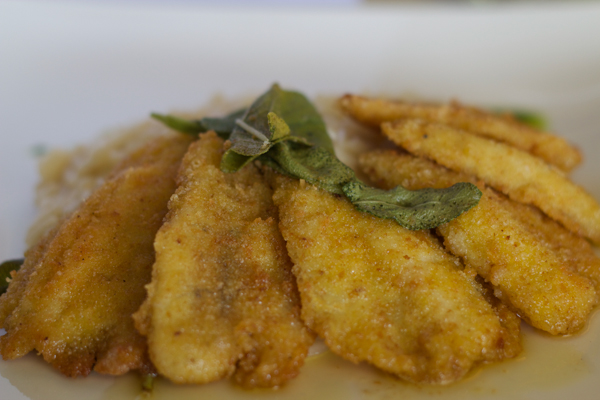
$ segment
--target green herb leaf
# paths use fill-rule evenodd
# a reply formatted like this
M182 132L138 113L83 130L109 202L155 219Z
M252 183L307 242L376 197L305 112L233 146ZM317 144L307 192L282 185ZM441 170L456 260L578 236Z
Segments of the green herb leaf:
M275 113L270 111L267 115L269 130L271 133L271 142L276 141L284 138L290 136L291 131L289 127L286 122Z
M331 153L323 148L295 142L291 141L282 141L273 146L271 151L259 159L263 162L279 172L297 179L304 179L310 184L316 185L330 192L338 194L344 194L342 187L347 183L356 178L353 170L344 164Z
M512 116L517 120L533 128L540 130L545 130L548 128L548 124L544 116L539 113L528 111L519 110L511 112Z
M264 149L256 154L252 155L246 155L238 153L232 149L226 151L222 158L220 167L223 172L232 173L237 171L271 149L275 145L284 141L288 141L303 144L307 146L311 145L304 139L300 137L291 136L289 127L284 120L279 117L273 112L268 112L268 122L271 139L263 143Z
M156 113L151 113L151 117L161 122L168 127L179 132L191 135L196 135L201 132L204 132L205 128L200 120L189 120L182 118L170 115L164 115Z
M394 219L403 227L413 230L434 228L454 219L477 204L482 194L476 186L470 183L462 182L445 189L425 189L412 191L399 186L389 191L368 187L363 183L356 180L347 184L343 188L344 193L359 210L370 213L381 218Z
M219 136L226 140L228 139L231 133L235 127L235 121L240 118L245 114L246 110L245 108L231 113L224 117L220 118L215 118L205 117L200 120L205 128L204 132L212 130L216 132Z
M148 394L152 393L154 388L154 384L156 380L157 376L157 374L153 373L147 373L142 375L142 380L141 384L142 388L142 391Z
M199 120L190 120L170 115L164 115L156 113L152 113L151 116L155 119L161 122L170 128L179 132L195 136L208 131L213 130L222 138L226 140L228 139L235 126L235 121L243 116L247 109L241 109L221 118L216 118L206 117Z
M13 260L8 260L0 264L0 295L4 293L7 289L9 285L9 280L12 279L10 272L17 271L22 265L24 261L23 259L15 259Z
M329 136L326 126L320 114L309 100L302 93L291 91L283 91L275 84L271 90L279 91L279 101L273 111L286 122L290 128L292 136L302 138L307 142L324 149L334 155L333 142Z
M222 172L228 173L232 173L236 172L242 168L249 163L256 159L259 156L248 156L239 154L229 149L223 155L221 161L220 168Z
M524 110L507 109L503 108L498 108L491 111L495 113L502 115L510 115L516 120L531 127L535 129L542 130L548 130L548 123L545 117L540 113L532 111Z
M371 213L379 217L393 219L408 229L428 229L449 221L478 203L481 193L477 187L468 183L458 184L451 188L442 190L428 189L414 192L400 187L388 192L368 187L357 179L353 170L344 164L336 157L323 120L311 103L300 93L282 90L278 85L274 85L252 104L242 119L237 119L230 137L231 146L225 153L221 162L221 171L234 172L257 159L281 173L307 182L333 193L346 196L359 210Z
M297 92L282 90L276 83L265 93L258 98L249 108L242 121L238 120L230 138L232 144L231 150L239 154L247 156L256 156L266 153L278 138L273 136L269 120L269 114L273 113L285 122L293 136L304 139L308 142L323 148L333 153L333 145L329 137L324 123L320 115L304 95Z

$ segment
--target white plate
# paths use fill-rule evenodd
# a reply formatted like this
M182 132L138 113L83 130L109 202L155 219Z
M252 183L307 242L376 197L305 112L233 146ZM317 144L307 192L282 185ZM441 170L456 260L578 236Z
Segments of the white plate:
M347 91L401 94L411 93L443 100L453 97L488 106L517 106L538 109L548 115L554 129L582 147L588 160L573 176L599 199L600 134L600 4L594 3L463 7L239 9L77 3L4 1L0 6L0 259L20 256L25 232L34 215L33 198L36 163L31 151L33 145L66 146L84 142L108 129L142 120L151 110L195 109L216 93L237 96L263 91L274 81L312 95L319 93L340 94ZM244 392L225 383L194 387L177 387L161 380L157 385L154 399L171 398L292 398L515 399L596 399L600 383L600 316L596 315L586 333L572 338L552 339L525 328L525 352L520 359L480 369L464 381L449 387L419 387L401 382L365 366L355 366L328 354L308 361L300 377L279 391ZM94 374L86 379L69 380L56 373L32 354L18 361L0 361L0 396L3 400L38 399L106 399L134 398L140 393L135 375L115 379Z

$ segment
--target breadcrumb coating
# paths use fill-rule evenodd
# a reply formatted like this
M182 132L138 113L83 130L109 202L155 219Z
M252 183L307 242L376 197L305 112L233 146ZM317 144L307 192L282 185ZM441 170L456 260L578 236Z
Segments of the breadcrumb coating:
M473 133L506 143L541 158L548 163L556 166L566 172L570 171L580 164L582 159L580 151L562 138L553 134L537 130L517 121L508 115L493 114L473 107L467 107L455 101L446 104L412 103L382 99L375 99L347 94L340 99L340 104L345 111L361 122L378 127L384 122L389 122L400 119L421 119L432 122L445 124L452 127L469 131Z
M413 154L433 160L445 167L472 175L517 201L534 205L575 233L587 237L596 244L600 244L600 206L595 199L581 187L572 182L559 170L547 164L539 158L516 148L478 136L462 130L435 123L412 119L382 124L382 130L390 139Z
M438 233L443 237L446 248L461 258L466 265L473 268L494 287L494 293L533 326L553 334L568 334L580 330L585 324L591 311L597 302L597 295L592 281L579 274L579 270L589 268L589 264L564 255L582 246L571 248L567 247L567 243L559 244L552 236L569 237L572 243L578 238L546 217L536 209L513 201L480 184L483 195L478 205L456 219L437 228ZM365 154L360 159L361 168L384 189L402 185L412 190L428 187L443 188L462 181L476 183L475 177L462 173L457 173L427 160L393 151L378 151ZM590 248L589 250L594 258L597 272L600 264Z
M504 326L489 303L482 296L481 287L464 273L459 260L447 253L428 231L410 231L389 220L384 220L358 211L344 198L282 176L274 176L271 181L275 187L274 200L280 211L280 225L294 268L302 301L302 316L307 325L323 338L332 351L353 362L365 361L409 381L421 383L446 384L461 379L474 365L513 357L520 352L519 327L517 316L507 311Z
M223 142L212 132L200 136L185 156L178 177L178 187L169 204L169 213L155 240L156 257L152 281L148 288L148 298L135 316L137 328L148 338L151 359L159 373L177 383L206 383L233 375L235 381L246 388L279 386L297 375L314 337L300 319L300 301L283 239L277 228L277 212L272 201L272 191L254 165L249 165L236 173L228 174L219 171Z
M150 281L151 269L154 260L153 239L167 211L167 201L175 189L175 177L180 161L190 142L188 138L178 135L158 139L134 153L69 217L26 255L25 267L16 273L15 282L0 299L1 322L7 334L0 338L0 351L4 359L18 358L35 349L52 365L67 376L87 376L93 369L102 373L120 375L132 369L151 370L145 339L136 331L131 316L145 298L144 285Z

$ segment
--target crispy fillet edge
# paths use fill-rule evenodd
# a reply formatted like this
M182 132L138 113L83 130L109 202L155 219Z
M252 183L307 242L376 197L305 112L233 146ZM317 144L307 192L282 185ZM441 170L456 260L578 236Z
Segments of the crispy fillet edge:
M12 274L12 280L6 292L0 296L0 327L7 329L8 327L5 323L7 318L15 309L26 292L31 275L35 272L36 266L41 260L47 251L49 246L56 234L57 230L56 228L50 231L29 249L25 253L25 257L24 262L18 271Z
M361 155L359 162L363 170L370 171L369 175L377 185L384 187L396 183L408 188L411 187L415 189L439 185L450 186L457 182L469 182L482 185L475 176L450 170L431 161L413 156L400 150L379 150ZM596 254L591 244L584 238L568 230L563 226L543 213L537 208L533 206L506 199L496 193L497 197L512 210L525 225L530 227L529 231L534 233L561 258L562 264L592 281L597 292L600 292L600 259ZM401 174L404 178L399 180Z
M147 286L148 297L134 316L138 330L148 337L151 357L160 373L177 383L205 383L233 375L234 381L245 388L278 386L297 376L315 336L300 320L300 300L283 239L277 227L277 216L269 193L268 199L252 199L260 210L245 212L259 214L266 219L247 220L236 225L245 225L235 243L231 239L207 236L209 249L199 248L190 262L197 263L197 267L182 266L177 268L165 264L169 251L184 254L182 249L173 249L179 219L186 214L193 219L194 211L185 196L191 196L199 182L215 179L214 186L222 188L217 192L229 193L243 189L244 185L266 185L260 191L271 191L252 165L235 174L224 174L218 170L224 142L213 133L200 135L200 140L192 145L182 164L178 178L179 187L170 203L170 211L156 239L157 260L154 266L152 283ZM185 292L200 284L193 279L190 272L199 268L208 271L212 262L221 269L212 271L220 276L218 287L213 289L229 311L220 316L214 316L222 327L218 342L206 337L201 328L179 323L174 315L186 312ZM171 309L162 301L168 294L167 279L184 280L180 289L181 307ZM224 209L207 198L197 207L210 207L211 212L220 212L224 215L220 226L203 228L207 232L227 229L228 218L240 219L235 215L226 215L235 211ZM220 246L236 246L234 259L218 261ZM178 360L171 360L170 349L175 353L189 341L188 353ZM265 296L275 291L282 299L275 303ZM201 368L193 364L204 362L211 364ZM227 273L226 268L247 272ZM224 265L226 261L233 264L229 267ZM202 221L192 223L203 225Z
M333 352L353 362L366 361L411 382L435 384L447 384L460 379L475 365L516 356L521 350L518 318L505 307L495 311L480 293L481 287L459 270L459 261L444 251L436 240L426 231L407 231L392 221L380 219L355 210L345 199L278 175L272 175L271 182L276 188L274 199L280 211L280 226L293 262L302 301L302 315L305 323L322 337ZM330 264L331 253L357 252L368 258L369 242L398 236L389 251L399 253L392 266L367 258L359 270L338 260ZM415 314L414 321L419 327L404 326L389 320L393 315L402 311L387 303L377 307L369 288L386 293L394 298L394 302L406 302L406 312ZM467 296L469 305L454 306L444 318L425 321L427 310L437 310L443 303L438 297L453 298ZM404 297L429 285L434 288L426 296L418 297L423 301L432 303L415 310ZM436 288L434 275L440 273L450 278L451 289ZM406 284L406 292L400 293L394 282L402 279L403 270L412 276ZM430 269L432 276L420 275L420 262L438 264ZM403 251L419 253L423 260L410 261L410 255L401 256ZM344 242L349 235L362 242L351 247ZM455 313L471 316L461 322L455 321ZM337 282L327 289L322 283L330 280ZM335 227L340 222L348 231L341 232ZM342 288L347 288L346 293L333 298ZM408 342L407 348L403 348L399 340ZM322 207L321 211L310 211L315 207ZM470 332L457 333L463 329Z
M455 101L445 104L412 103L370 98L349 94L340 98L340 104L343 110L362 123L378 127L384 122L389 122L400 119L407 119L417 118L433 122L442 123L457 128L467 130L473 133L506 143L537 156L567 172L572 170L581 163L582 157L580 151L562 138L553 134L537 130L517 121L510 116L493 114L473 107L467 107Z
M585 324L593 308L597 303L597 294L592 281L577 272L590 270L589 258L595 259L593 263L597 272L600 264L588 244L586 253L578 258L567 256L573 254L575 249L581 251L585 249L581 242L587 243L584 239L576 236L543 215L536 209L505 198L480 184L483 195L478 205L466 213L436 229L443 236L446 248L461 258L466 265L472 267L487 281L494 285L496 295L504 301L523 318L533 326L553 334L569 334L580 330ZM476 177L451 171L430 161L394 151L377 151L361 155L359 162L364 172L380 186L387 189L400 185L412 190L428 187L445 188L462 181L476 183ZM569 247L556 241L556 237L564 238Z
M150 279L150 269L154 259L151 230L157 231L166 209L168 198L175 188L174 178L181 158L190 142L188 138L178 135L159 138L130 155L109 177L106 182L83 203L80 208L27 252L24 267L15 275L14 284L0 301L4 327L8 333L0 339L0 350L5 359L19 358L35 348L44 358L63 374L73 377L89 375L93 366L98 372L115 375L123 374L132 369L139 369L145 372L153 370L147 355L145 339L136 332L127 309L134 311L144 298L130 298L136 290L143 297L143 287ZM78 337L76 326L74 336L61 338L61 324L74 324L73 319L60 317L63 312L73 313L72 308L85 305L78 300L94 295L76 284L93 284L88 278L109 273L98 260L106 258L103 254L85 253L98 245L85 240L107 234L101 231L102 215L110 219L108 229L119 227L120 231L126 231L127 227L115 222L120 216L109 208L118 203L120 208L131 197L135 203L129 206L139 206L138 200L147 196L161 196L165 199L155 210L149 210L148 220L150 241L146 244L147 254L127 254L127 248L117 259L130 257L131 267L123 270L122 275L131 281L127 285L134 286L126 298L117 290L105 293L107 301L127 316L112 326L96 325L95 336L90 336L90 332ZM124 190L125 186L141 190L143 182L149 183L150 193L139 192L132 196ZM70 263L78 254L88 258L85 268ZM137 244L133 247L135 252L145 245L136 237L128 237ZM97 316L104 304L100 298L93 307ZM42 321L35 321L39 313L51 313ZM65 276L72 276L71 283L61 282ZM45 305L43 309L36 309L36 304L43 301ZM128 271L135 271L133 276L127 276Z
M392 123L382 123L382 130L390 139L413 154L430 159L450 169L476 176L490 186L504 193L514 200L528 204L533 204L572 231L588 238L596 244L600 244L600 206L593 197L582 188L569 180L563 173L549 165L540 159L518 149L447 126L420 120L403 120Z

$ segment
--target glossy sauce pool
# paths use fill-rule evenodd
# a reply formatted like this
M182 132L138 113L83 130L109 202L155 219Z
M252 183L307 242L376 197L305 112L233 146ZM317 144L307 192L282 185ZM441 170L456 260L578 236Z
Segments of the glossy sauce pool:
M596 379L600 371L600 313L596 312L585 331L572 337L558 338L539 333L523 323L524 352L516 359L476 368L461 382L442 387L420 386L404 382L364 364L355 365L340 358L329 351L309 358L298 377L285 386L275 390L259 390L245 391L233 385L227 380L202 386L186 385L175 385L163 379L156 380L153 393L149 396L142 393L138 376L134 373L115 378L94 374L84 379L69 379L60 375L38 357L32 354L16 361L0 361L0 380L6 380L23 395L34 400L108 399L112 400L131 399L175 399L179 400L206 399L297 399L324 400L371 399L401 399L405 400L434 399L560 399L567 395L572 398L593 399L600 387L600 381Z

